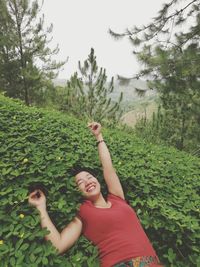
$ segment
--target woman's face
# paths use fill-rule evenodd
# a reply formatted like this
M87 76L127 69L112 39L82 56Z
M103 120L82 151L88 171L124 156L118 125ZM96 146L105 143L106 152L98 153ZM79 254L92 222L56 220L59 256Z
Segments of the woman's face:
M86 197L87 199L91 199L99 195L100 193L100 185L98 181L93 175L88 172L84 171L82 171L76 175L75 178L76 184L79 189L85 198Z

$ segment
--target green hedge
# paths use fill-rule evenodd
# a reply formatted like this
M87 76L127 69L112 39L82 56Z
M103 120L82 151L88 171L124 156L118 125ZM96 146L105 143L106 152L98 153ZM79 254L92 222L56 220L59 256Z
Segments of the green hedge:
M58 112L50 112L46 110L25 107L19 100L10 100L0 95L0 199L1 203L0 212L0 267L39 267L43 266L64 267L94 267L98 266L97 251L84 237L80 238L76 245L63 255L58 255L56 249L48 242L44 240L47 230L40 227L39 215L36 209L30 206L27 201L28 191L29 186L38 182L43 183L47 191L47 209L52 220L60 232L69 223L76 213L80 199L70 172L72 166L78 163L95 170L99 179L102 180L102 171L94 138L88 130L85 122ZM171 148L146 143L130 133L115 129L109 129L103 128L103 134L111 153L114 166L122 182L127 199L136 211L161 261L167 266L200 266L199 240L200 234L199 230L200 176L200 164L199 159ZM102 191L106 193L105 184Z

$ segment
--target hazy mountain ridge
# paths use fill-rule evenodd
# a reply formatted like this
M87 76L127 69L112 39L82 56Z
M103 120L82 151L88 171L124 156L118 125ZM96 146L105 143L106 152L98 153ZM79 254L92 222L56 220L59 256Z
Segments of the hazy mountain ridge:
M123 99L122 103L133 102L137 101L138 99L139 101L143 100L156 97L157 96L157 92L155 90L149 89L146 81L134 79L130 80L127 84L123 84L123 83L116 79L114 81L114 89L113 91L110 95L113 101L117 101L119 98L121 92L123 92ZM64 87L67 83L67 80L65 79L54 79L53 82L55 86L60 86ZM137 88L138 89L145 90L146 92L144 96L143 97L139 96L135 89Z
M113 92L109 95L113 101L118 101L118 100L122 91L123 93L123 99L121 105L123 112L121 119L121 122L133 127L136 123L139 120L143 117L150 119L152 116L153 112L156 112L158 104L157 105L158 94L155 90L149 89L146 81L141 80L137 79L128 81L124 83L117 79L114 79L114 88ZM54 85L63 87L67 84L67 80L63 79L54 79ZM143 96L139 96L135 89L140 89L147 92Z

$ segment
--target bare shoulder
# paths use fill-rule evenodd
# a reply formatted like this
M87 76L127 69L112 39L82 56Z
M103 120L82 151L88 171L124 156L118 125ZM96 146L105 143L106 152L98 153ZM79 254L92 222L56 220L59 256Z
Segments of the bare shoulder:
M79 218L81 217L75 216L73 220L71 221L82 226L82 220Z
M114 193L109 191L109 192L112 196L117 197L123 200L126 200L124 194L124 192L117 192L115 191Z

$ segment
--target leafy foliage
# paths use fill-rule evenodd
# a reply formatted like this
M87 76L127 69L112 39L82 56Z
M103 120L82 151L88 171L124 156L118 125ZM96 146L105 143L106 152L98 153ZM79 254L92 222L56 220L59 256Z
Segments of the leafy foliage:
M88 130L84 122L58 112L50 112L40 109L26 107L18 100L12 100L0 95L0 199L1 203L0 214L1 227L0 232L0 266L30 267L47 266L60 267L64 266L73 267L98 267L97 251L87 240L82 237L75 246L63 255L58 255L51 243L43 240L48 230L40 228L39 215L34 208L30 207L27 201L28 190L29 186L39 182L45 186L47 193L47 208L50 216L59 231L69 223L76 213L79 205L80 197L74 185L74 180L70 173L71 168L78 163L84 166L93 168L102 184L102 173L94 138ZM199 241L200 163L198 158L165 146L158 146L142 141L131 133L115 129L103 128L103 134L111 153L113 163L122 182L126 197L137 213L161 261L167 266L196 266L200 263L199 252ZM106 193L105 185L103 185L103 193Z

